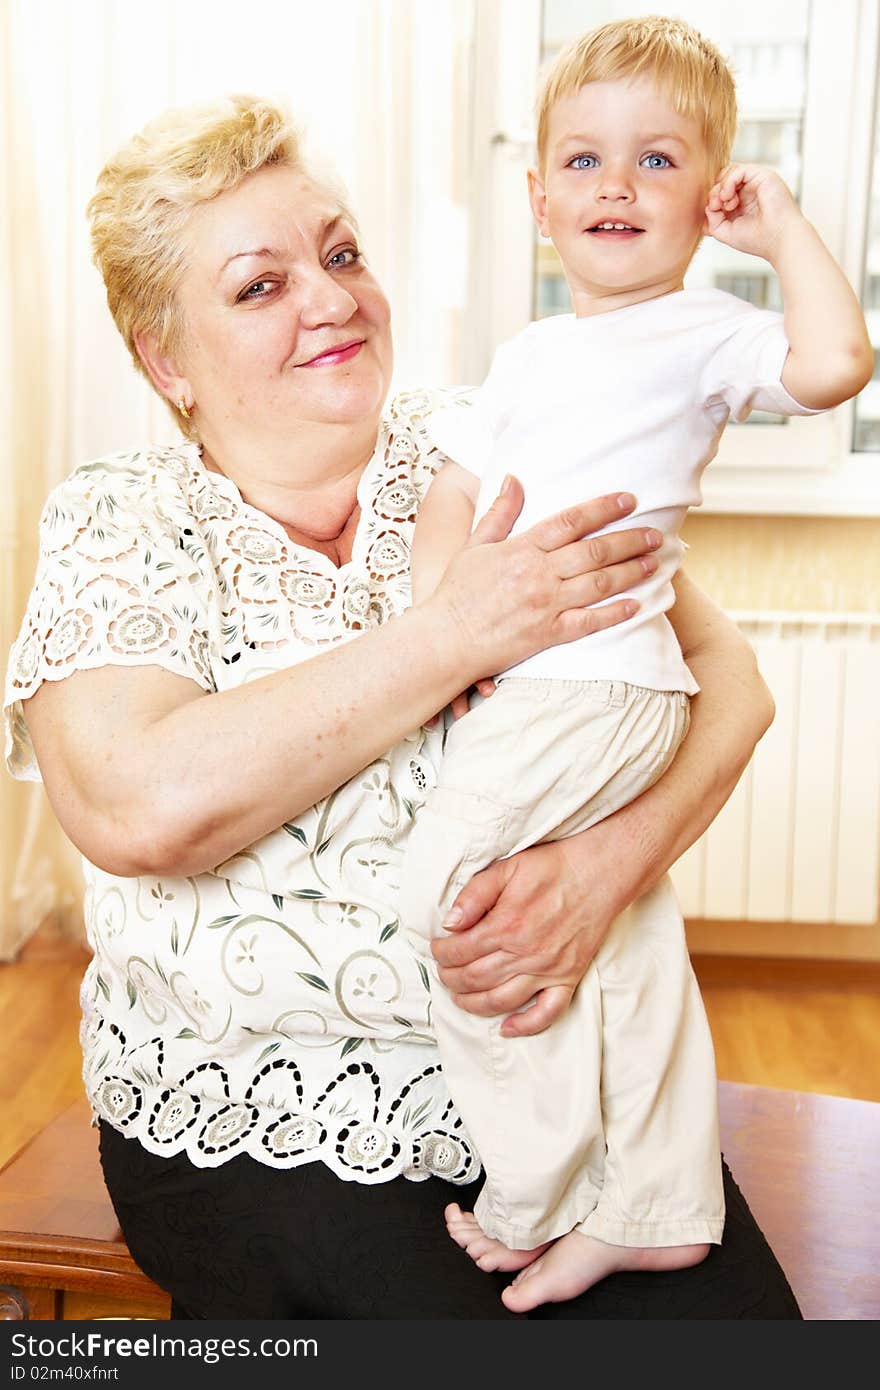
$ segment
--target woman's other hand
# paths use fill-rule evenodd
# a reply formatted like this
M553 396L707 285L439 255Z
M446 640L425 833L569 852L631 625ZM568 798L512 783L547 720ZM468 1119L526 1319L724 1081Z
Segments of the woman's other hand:
M474 876L454 901L458 918L445 924L450 934L431 944L442 981L458 1005L467 1012L483 1016L508 1015L500 1031L507 1037L534 1035L544 1029L564 1012L620 906L607 889L614 881L614 866L597 853L586 865L579 846L570 839L535 846L496 863ZM518 1011L534 997L536 1002L523 1012Z
M621 622L636 613L639 603L631 597L614 600L614 596L635 587L657 568L653 553L663 538L652 529L638 528L593 534L631 513L637 503L630 494L609 495L574 506L543 520L514 538L506 539L524 500L521 484L512 477L476 528L464 550L454 558L429 605L460 651L462 675L467 687L550 646L569 642Z

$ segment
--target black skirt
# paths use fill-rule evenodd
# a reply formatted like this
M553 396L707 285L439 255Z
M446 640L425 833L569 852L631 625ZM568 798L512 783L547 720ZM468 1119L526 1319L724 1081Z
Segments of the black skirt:
M545 1305L524 1316L507 1312L499 1294L512 1275L482 1273L446 1233L442 1209L452 1200L471 1210L481 1182L457 1188L435 1178L417 1183L401 1178L375 1186L343 1181L318 1161L292 1170L274 1170L242 1154L213 1169L198 1168L184 1155L158 1157L102 1122L99 1142L105 1180L126 1241L137 1264L172 1297L172 1317L194 1319L500 1319L565 1320L798 1319L802 1318L790 1286L725 1165L726 1221L723 1240L700 1265L681 1271L614 1274L568 1303Z

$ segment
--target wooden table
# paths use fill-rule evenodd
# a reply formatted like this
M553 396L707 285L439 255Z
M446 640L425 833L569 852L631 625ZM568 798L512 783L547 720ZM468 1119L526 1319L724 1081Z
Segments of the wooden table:
M0 1171L0 1286L0 1319L73 1320L113 1317L167 1318L170 1302L168 1296L137 1268L124 1242L99 1167L97 1130L92 1128L86 1098L76 1102L41 1131Z
M722 1147L733 1174L785 1272L807 1320L880 1320L880 1103L721 1082L719 1086Z
M719 1089L723 1148L729 1164L792 1285L806 1319L871 1320L880 1318L880 1104L721 1082ZM97 1157L97 1138L84 1101L74 1104L36 1137L0 1173L0 1286L0 1319L90 1319L104 1316L163 1318L168 1316L169 1298L136 1267L124 1243L103 1184Z

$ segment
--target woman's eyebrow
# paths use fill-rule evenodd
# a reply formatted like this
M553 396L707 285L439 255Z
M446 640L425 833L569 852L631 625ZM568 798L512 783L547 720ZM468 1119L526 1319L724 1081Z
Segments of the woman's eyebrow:
M265 256L276 258L280 257L281 253L277 248L269 247L262 247L251 250L247 250L236 253L229 257L223 264L218 272L218 279L230 264L239 259L243 258Z
M277 259L283 255L282 251L274 247L265 246L259 248L246 250L235 253L225 261L218 272L218 278L222 275L228 266L235 261L242 258L265 256ZM340 223L347 220L344 212L340 211L322 219L318 228L319 238L323 237Z

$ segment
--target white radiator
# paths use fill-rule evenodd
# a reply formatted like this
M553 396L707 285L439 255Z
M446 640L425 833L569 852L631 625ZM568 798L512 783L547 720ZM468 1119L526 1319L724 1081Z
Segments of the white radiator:
M776 700L777 716L730 800L703 837L676 865L672 874L687 918L864 924L877 922L880 875L880 614L733 613L733 617L754 646L763 675Z

